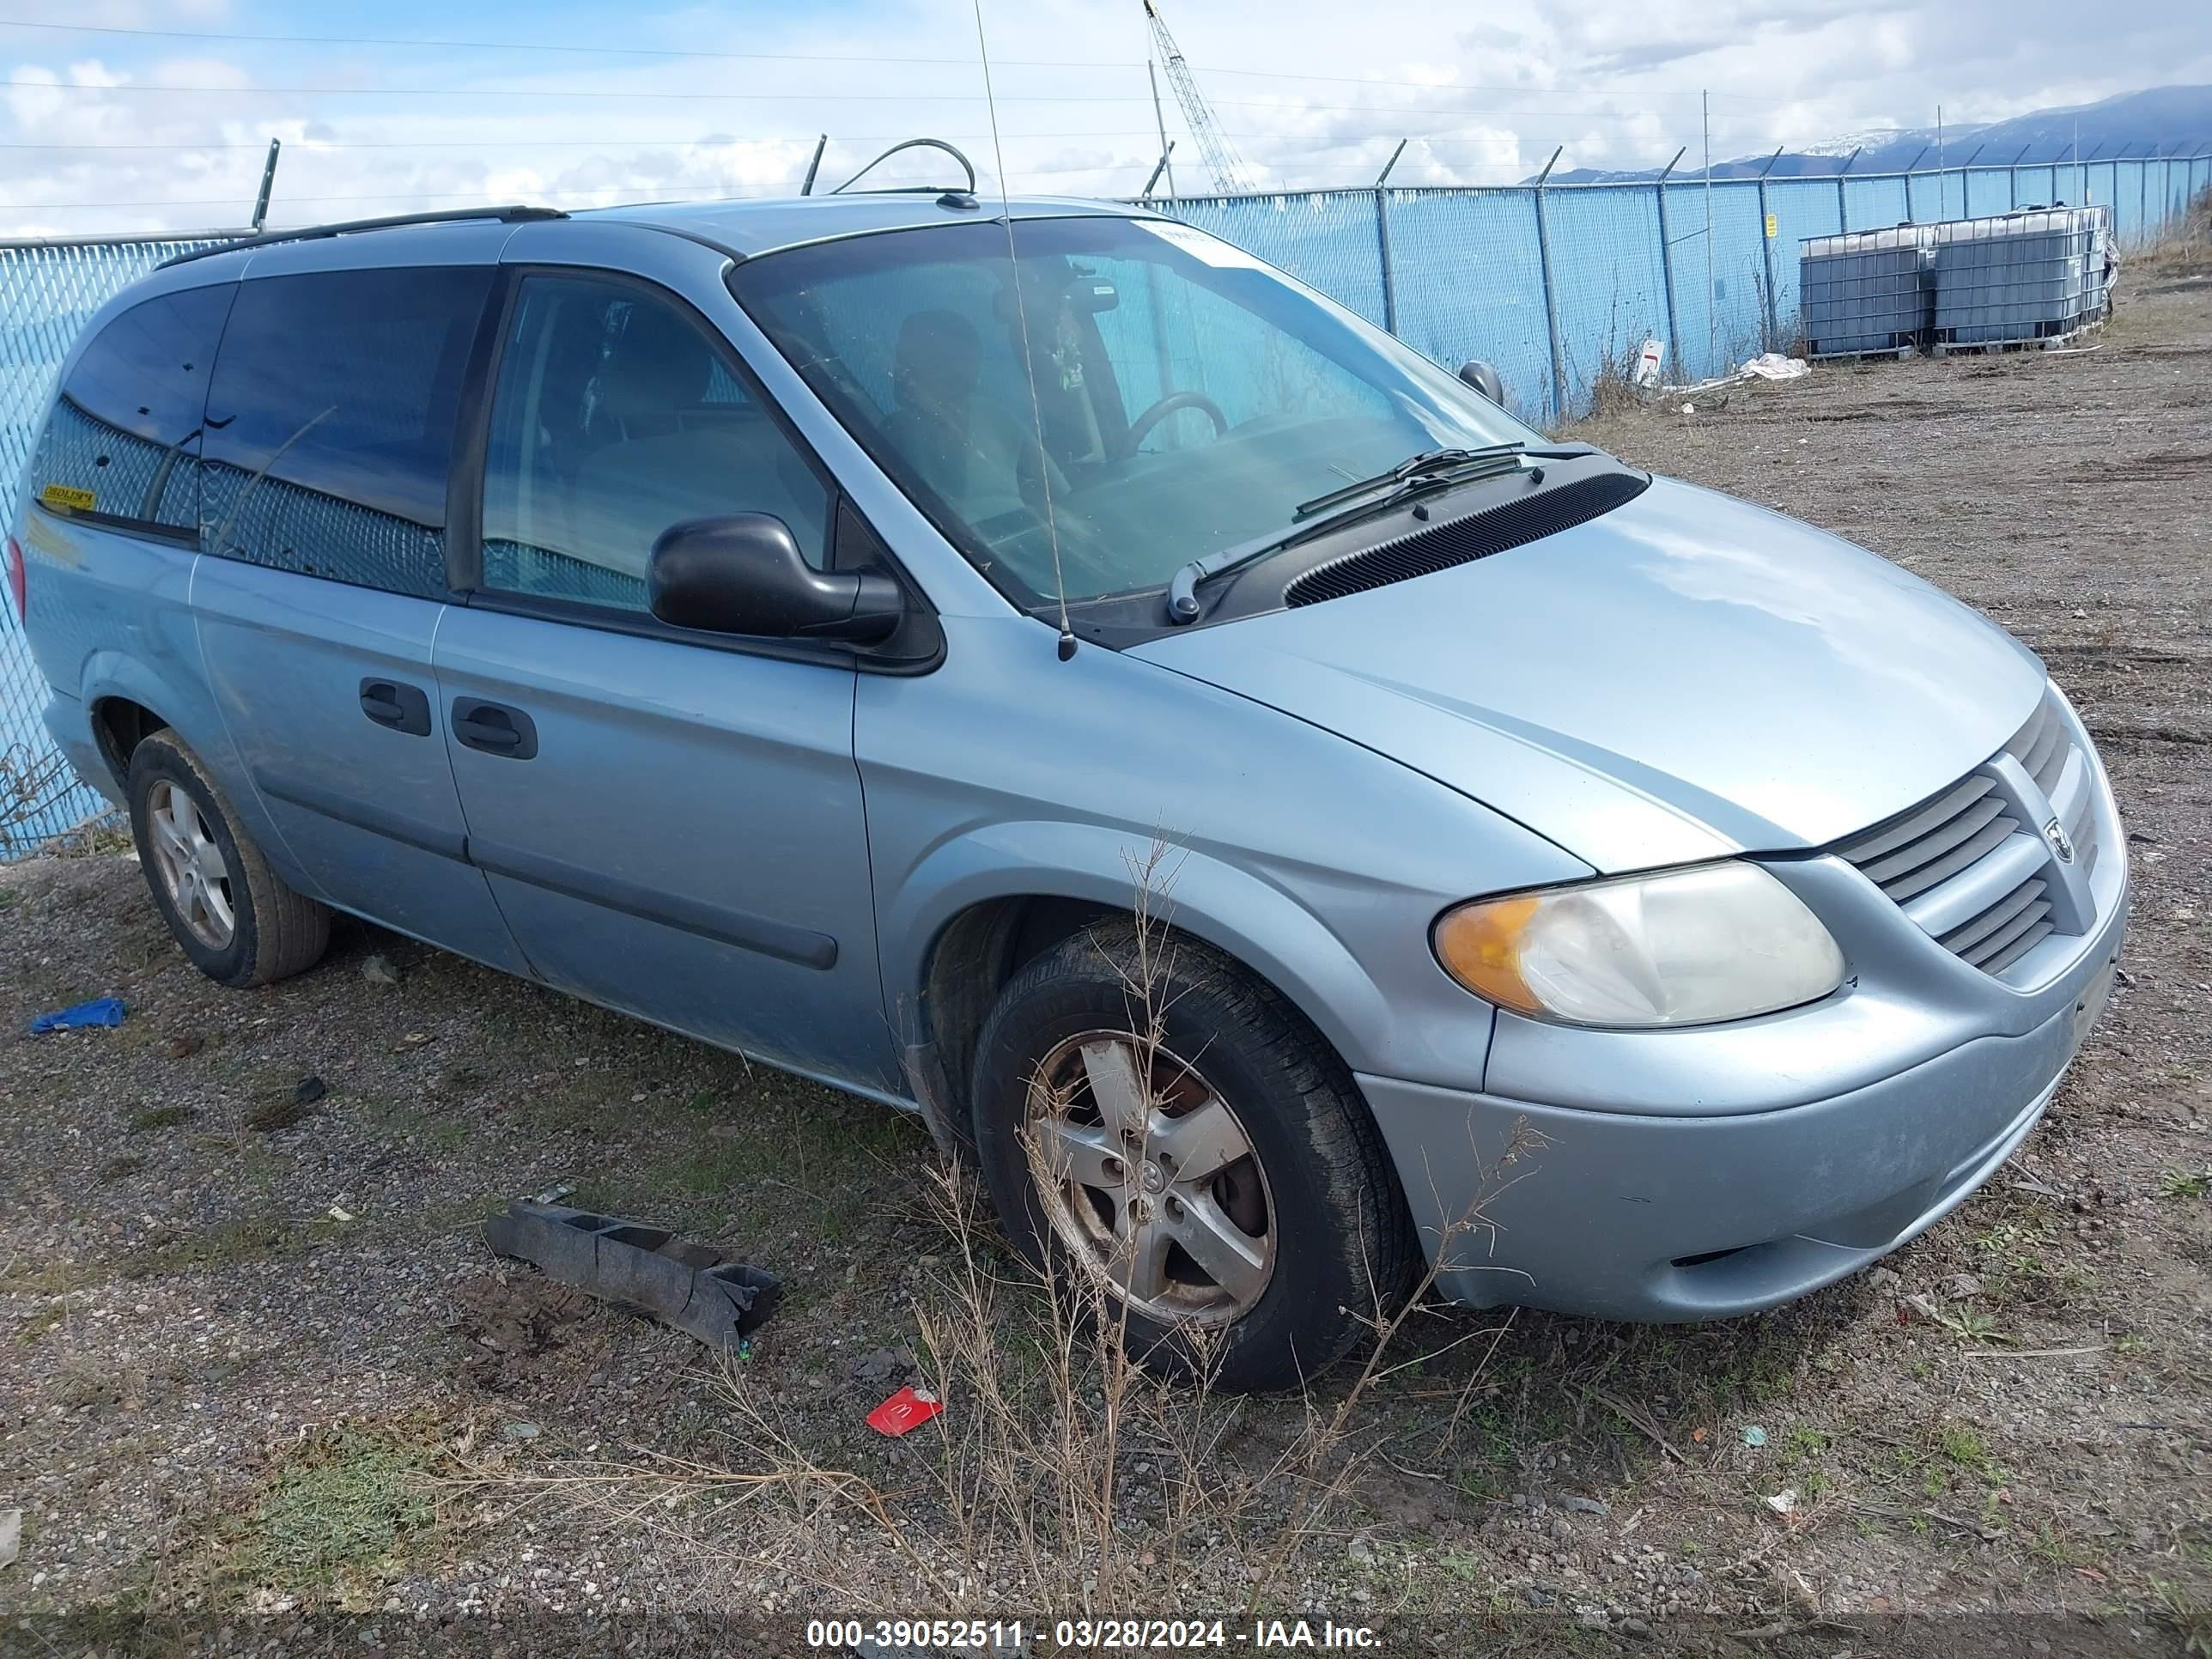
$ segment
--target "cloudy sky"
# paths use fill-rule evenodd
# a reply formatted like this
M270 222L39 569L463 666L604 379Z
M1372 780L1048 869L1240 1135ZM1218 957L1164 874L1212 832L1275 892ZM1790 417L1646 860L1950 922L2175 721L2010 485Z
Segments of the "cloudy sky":
M562 204L795 191L818 132L830 132L825 186L896 139L924 133L955 142L998 184L972 0L840 0L799 5L421 0L0 0L0 234L227 228L247 217L269 138L285 143L271 222L283 224L517 198ZM1815 0L1583 0L1571 5L1159 0L1253 182L1289 187L1370 182L1401 136L1412 138L1394 183L1505 182L1526 175L1563 144L1562 167L1656 166L1684 143L1698 157L1700 92L1711 91L1716 160L1883 127L1988 120L2149 85L2212 82L2212 15L2203 0L2136 0L2086 13L2077 0L1913 0L1878 7ZM1159 148L1146 64L1152 44L1139 0L981 0L1006 173L1017 191L1129 195L1142 186ZM1206 178L1164 76L1166 125L1186 192ZM890 184L938 179L927 164L878 175Z

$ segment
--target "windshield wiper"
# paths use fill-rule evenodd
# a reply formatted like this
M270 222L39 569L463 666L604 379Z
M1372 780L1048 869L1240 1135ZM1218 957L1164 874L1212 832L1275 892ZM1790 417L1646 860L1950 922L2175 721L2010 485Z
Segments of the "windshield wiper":
M1293 511L1294 528L1257 545L1235 545L1188 562L1177 570L1169 583L1167 599L1170 620L1179 625L1194 621L1201 611L1195 594L1200 585L1317 536L1343 521L1384 509L1431 492L1518 471L1523 459L1573 459L1595 452L1590 449L1534 450L1516 441L1471 448L1439 448L1410 457L1384 471L1301 503Z
M1293 522L1302 521L1339 503L1424 475L1494 456L1518 456L1526 447L1519 440L1478 447L1441 447L1415 454L1376 474L1348 483L1338 489L1298 504L1293 511Z

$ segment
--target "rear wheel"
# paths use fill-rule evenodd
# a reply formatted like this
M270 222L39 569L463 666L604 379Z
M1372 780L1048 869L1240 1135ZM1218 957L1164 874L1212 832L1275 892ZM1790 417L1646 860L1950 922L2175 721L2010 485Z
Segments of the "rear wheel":
M325 907L289 888L275 875L250 837L236 826L229 803L192 752L167 729L146 736L132 750L126 779L134 837L141 864L156 906L186 955L203 973L234 988L260 985L300 972L319 960L327 945L331 915Z
M1271 988L1211 947L1179 936L1156 936L1144 950L1134 921L1106 923L1046 950L1006 986L981 1035L972 1092L981 1167L1009 1234L1026 1255L1088 1275L1147 1362L1178 1372L1211 1364L1219 1385L1237 1390L1294 1387L1342 1357L1406 1285L1414 1266L1414 1243L1391 1169L1350 1075L1316 1031Z

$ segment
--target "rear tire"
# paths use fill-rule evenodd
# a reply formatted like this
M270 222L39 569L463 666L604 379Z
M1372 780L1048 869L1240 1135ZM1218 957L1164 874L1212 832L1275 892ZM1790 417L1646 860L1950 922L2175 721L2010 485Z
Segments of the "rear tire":
M299 973L319 961L328 945L329 908L288 887L271 870L253 841L237 827L231 805L196 756L167 728L145 737L132 751L125 779L134 840L155 904L192 964L210 978L236 988L258 986Z
M1184 936L1158 932L1148 943L1152 986L1144 996L1145 952L1133 920L1100 923L1044 951L1007 984L981 1034L971 1097L981 1170L1010 1238L1030 1261L1084 1273L1103 1291L1108 1318L1126 1318L1128 1346L1152 1368L1244 1392L1298 1387L1345 1356L1407 1290L1417 1264L1417 1245L1391 1164L1350 1073L1316 1030L1280 994L1224 955Z

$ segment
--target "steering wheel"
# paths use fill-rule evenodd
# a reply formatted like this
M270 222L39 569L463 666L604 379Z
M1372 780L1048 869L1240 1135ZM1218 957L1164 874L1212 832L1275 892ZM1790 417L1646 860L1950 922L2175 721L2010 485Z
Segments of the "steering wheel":
M1165 395L1141 413L1131 422L1120 450L1123 458L1133 454L1153 428L1168 416L1184 409L1194 409L1205 414L1214 425L1216 439L1227 434L1231 424L1218 405L1202 393L1180 390Z

